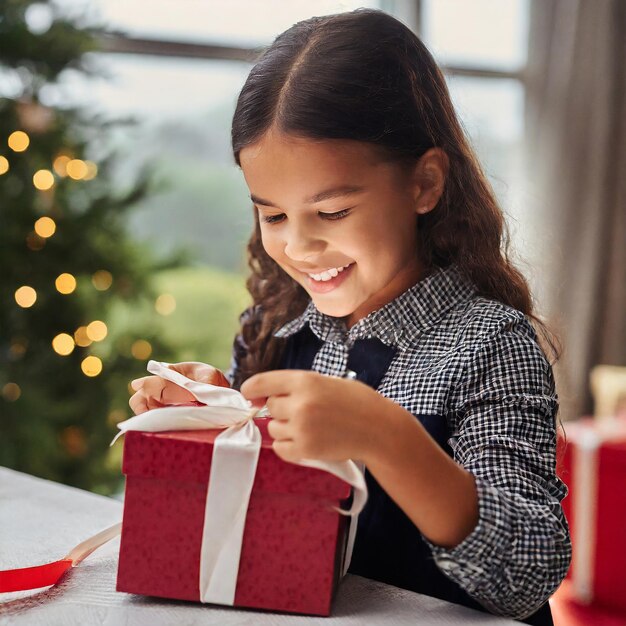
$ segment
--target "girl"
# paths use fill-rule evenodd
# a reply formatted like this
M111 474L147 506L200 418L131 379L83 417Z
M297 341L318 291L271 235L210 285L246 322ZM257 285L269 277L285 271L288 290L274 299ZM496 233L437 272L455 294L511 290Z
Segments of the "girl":
M532 624L552 624L548 601L569 567L571 550L569 533L560 502L568 491L555 474L555 418L558 406L551 367L530 320L534 321L556 354L549 335L532 313L532 299L525 279L509 262L503 242L503 216L456 117L443 76L426 48L405 25L379 10L361 10L305 20L278 36L252 69L238 99L232 126L233 156L243 172L254 206L255 228L248 246L251 275L246 283L255 304L243 313L227 380L247 398L269 407L274 451L288 462L302 457L332 460L359 459L364 465L370 497L359 518L350 572ZM191 400L184 391L154 376L135 380L130 405L136 413L165 404ZM216 370L209 365L177 364L188 377L215 382Z

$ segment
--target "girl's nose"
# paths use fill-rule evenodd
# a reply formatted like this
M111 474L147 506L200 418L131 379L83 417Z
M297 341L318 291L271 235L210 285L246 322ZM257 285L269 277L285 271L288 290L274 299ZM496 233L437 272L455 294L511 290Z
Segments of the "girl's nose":
M308 257L319 254L324 249L325 245L324 241L313 232L302 229L292 228L286 238L285 242L284 253L294 261L303 261Z

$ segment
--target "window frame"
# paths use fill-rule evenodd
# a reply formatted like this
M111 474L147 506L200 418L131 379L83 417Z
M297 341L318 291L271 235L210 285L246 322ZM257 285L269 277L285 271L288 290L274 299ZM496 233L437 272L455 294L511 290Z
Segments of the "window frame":
M98 38L99 51L103 53L144 55L211 60L228 60L240 62L253 63L264 47L250 47L210 43L193 43L157 38L134 37L118 33L109 33ZM523 90L527 88L526 66L514 71L494 69L469 63L465 65L449 64L440 64L444 75L496 79L511 79L521 82ZM381 0L381 9L397 15L419 36L422 36L423 12L423 0Z

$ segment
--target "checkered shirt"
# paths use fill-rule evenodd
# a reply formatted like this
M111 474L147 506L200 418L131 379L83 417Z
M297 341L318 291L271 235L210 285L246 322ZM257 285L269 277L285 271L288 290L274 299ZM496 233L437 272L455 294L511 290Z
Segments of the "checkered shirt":
M440 570L491 612L522 620L538 609L556 589L567 572L571 557L571 545L568 527L560 503L567 494L567 486L555 475L556 453L555 417L558 405L552 369L538 343L534 329L524 314L502 303L479 296L475 288L454 266L436 271L347 329L343 320L320 313L311 301L302 315L280 328L274 336L287 338L308 323L314 334L324 342L314 359L312 370L325 374L345 376L349 349L357 339L375 337L397 351L376 391L404 407L410 414L444 415L451 435L448 441L456 461L475 476L480 514L477 526L460 544L448 550L425 539ZM231 381L236 362L234 356L227 376Z

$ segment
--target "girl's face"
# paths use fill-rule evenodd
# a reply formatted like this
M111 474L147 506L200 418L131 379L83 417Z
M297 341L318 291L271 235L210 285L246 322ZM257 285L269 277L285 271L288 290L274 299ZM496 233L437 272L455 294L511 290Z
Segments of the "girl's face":
M308 292L318 310L330 316L346 317L348 328L364 316L386 304L418 281L421 271L417 253L416 222L418 213L425 212L434 206L425 206L415 177L395 164L380 162L370 144L348 140L310 140L269 131L260 141L242 149L240 153L241 167L259 218L263 246L269 256Z

